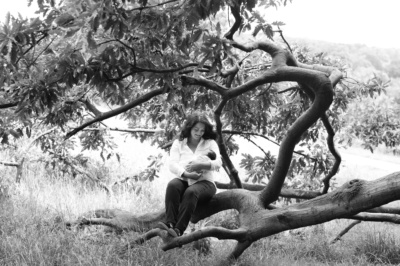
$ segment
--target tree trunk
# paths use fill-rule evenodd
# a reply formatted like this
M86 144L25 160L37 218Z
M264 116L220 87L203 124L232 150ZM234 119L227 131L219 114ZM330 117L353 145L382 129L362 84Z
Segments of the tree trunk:
M191 219L193 223L224 210L235 209L239 211L239 222L241 226L237 229L231 230L220 227L209 226L183 236L166 241L162 248L166 250L190 243L194 241L208 237L215 237L221 239L233 239L238 241L238 245L229 257L236 258L249 246L255 241L284 231L322 223L341 218L360 219L356 214L388 203L392 201L400 199L400 171L374 181L366 181L357 179L347 182L341 187L334 191L303 202L282 208L268 210L263 208L263 204L259 199L260 192L249 191L242 189L233 189L216 194L208 204L199 205ZM140 216L122 210L98 210L87 214L74 222L69 222L68 225L82 225L99 224L113 227L119 230L149 231L130 244L141 243L155 236L162 236L161 229L152 229L157 221L161 220L164 216L164 210ZM368 216L362 216L364 220L368 220Z

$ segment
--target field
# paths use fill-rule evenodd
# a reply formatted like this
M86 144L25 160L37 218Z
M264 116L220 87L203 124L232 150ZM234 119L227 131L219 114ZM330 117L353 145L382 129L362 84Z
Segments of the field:
M111 199L102 189L90 185L79 179L73 180L69 177L45 169L40 165L31 163L26 170L24 179L17 186L14 182L15 168L0 166L0 265L218 265L234 246L235 242L210 239L211 251L206 254L196 249L191 245L165 252L160 249L161 240L154 239L141 246L135 247L125 254L118 254L117 250L138 234L128 233L119 234L100 226L68 229L63 226L64 221L76 219L81 213L99 208L118 208L141 214L162 208L165 185L169 178L166 169L162 169L161 176L154 182L138 182L135 187L121 187ZM325 224L284 232L254 243L233 265L355 265L400 264L400 230L397 225L363 222L355 227L335 244L330 244L330 240L353 221L347 220L336 220ZM354 148L347 150L341 150L344 160L342 169L336 181L340 184L351 179L357 178L371 180L400 169L400 159L381 152L372 154L359 148ZM127 139L118 151L123 155L120 163L113 159L103 166L107 175L116 179L137 173L147 165L147 156L158 152L156 148ZM218 224L224 217L231 217L235 214L230 211L214 216L198 225ZM245 147L242 152L251 152L252 147L245 143ZM0 157L7 159L8 154L3 152ZM221 181L228 181L226 176L221 175Z

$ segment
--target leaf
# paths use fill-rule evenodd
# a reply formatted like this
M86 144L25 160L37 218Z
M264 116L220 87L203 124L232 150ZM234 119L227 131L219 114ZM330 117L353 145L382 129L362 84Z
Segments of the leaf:
M77 28L73 28L69 29L64 37L64 38L68 38L73 36L74 34L80 30L80 27L75 27Z
M257 0L247 0L246 3L246 8L250 11L256 6Z
M254 29L253 34L252 32L253 37L257 37L256 36L261 29L262 29L262 25L258 24Z
M196 42L199 40L203 32L203 30L201 29L199 29L195 31L192 35L190 41L191 43Z
M221 36L221 30L222 32L220 22L218 22L216 26L217 35L220 36Z
M99 15L96 15L93 20L92 23L92 30L96 33L98 29L100 24L100 20Z
M87 41L90 49L94 49L94 51L97 47L97 45L94 39L92 34L94 33L90 30L89 32L88 30L87 37Z
M29 139L31 136L31 129L28 127L26 127L26 134L28 137Z
M272 27L269 23L267 26L263 28L264 33L266 34L269 39L273 40L274 32Z

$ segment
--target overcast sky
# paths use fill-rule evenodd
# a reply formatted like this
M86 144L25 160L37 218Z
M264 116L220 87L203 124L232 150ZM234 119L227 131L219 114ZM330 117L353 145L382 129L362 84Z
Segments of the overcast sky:
M400 36L398 27L400 26L400 0L382 0L378 1L374 0L292 0L293 3L289 4L285 7L277 10L270 8L265 16L269 23L278 20L287 24L283 28L285 36L292 37L299 37L339 43L356 43L365 44L369 46L388 47L400 48ZM24 16L30 16L34 15L34 8L27 8L27 0L0 0L1 3L0 14L1 21L4 21L5 14L9 11L15 15L19 12Z

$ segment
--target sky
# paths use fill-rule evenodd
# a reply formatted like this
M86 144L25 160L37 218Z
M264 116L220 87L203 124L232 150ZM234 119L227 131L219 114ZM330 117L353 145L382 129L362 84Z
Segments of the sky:
M287 25L281 27L286 37L300 37L315 40L319 40L337 43L357 43L371 46L400 49L400 36L398 27L400 26L400 0L382 0L378 1L374 0L294 0L285 7L281 7L276 10L270 7L265 15L268 22L281 21ZM0 14L0 21L4 21L5 14L9 11L16 15L19 11L24 17L34 15L34 8L27 8L27 0L0 0L1 5Z

